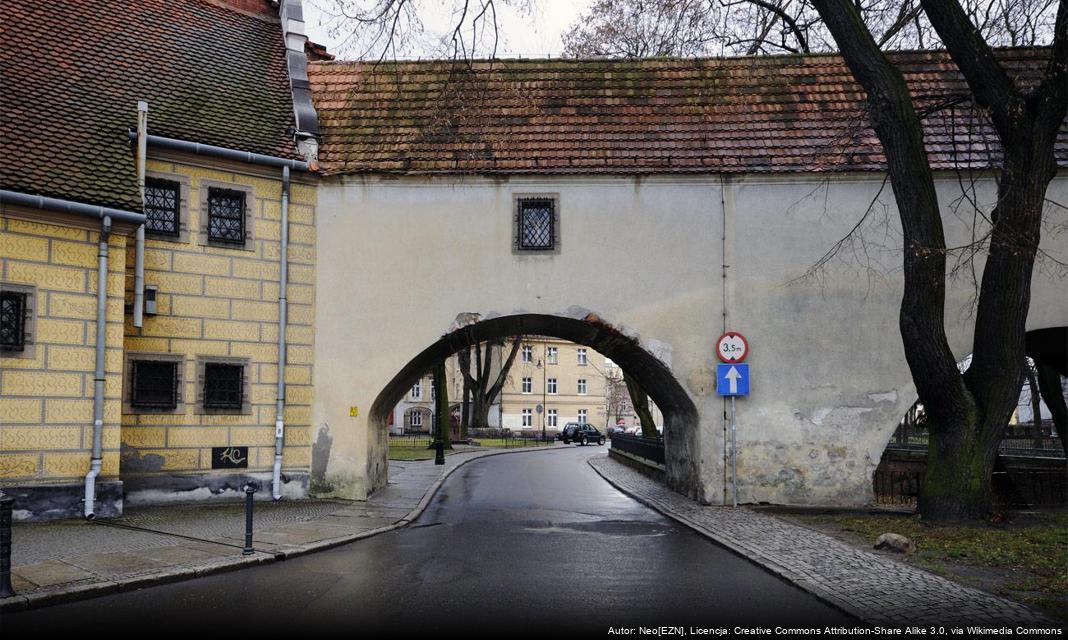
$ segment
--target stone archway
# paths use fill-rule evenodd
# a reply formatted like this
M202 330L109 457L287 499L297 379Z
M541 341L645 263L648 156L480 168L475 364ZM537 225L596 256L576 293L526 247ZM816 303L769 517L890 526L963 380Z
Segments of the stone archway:
M463 325L453 329L406 364L402 368L378 395L372 406L369 418L372 432L385 435L388 415L396 404L429 367L464 348L481 342L519 335L544 335L567 340L592 348L610 358L638 382L662 411L664 418L665 460L668 486L676 491L695 498L700 497L697 433L699 419L697 409L668 366L642 346L636 338L627 335L592 313L581 319L555 315L530 313L510 315L483 320L476 316L467 316Z

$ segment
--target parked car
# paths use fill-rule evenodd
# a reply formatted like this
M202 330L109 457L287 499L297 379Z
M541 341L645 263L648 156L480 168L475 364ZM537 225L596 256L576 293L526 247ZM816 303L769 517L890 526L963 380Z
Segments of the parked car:
M604 435L592 425L588 423L567 423L563 429L556 437L565 444L569 444L574 441L584 445L592 443L603 445L606 440Z

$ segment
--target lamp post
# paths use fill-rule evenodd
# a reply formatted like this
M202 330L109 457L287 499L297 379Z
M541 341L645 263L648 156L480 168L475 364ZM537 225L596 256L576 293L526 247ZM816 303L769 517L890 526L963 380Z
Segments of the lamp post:
M548 411L546 404L547 395L546 382L547 359L547 355L543 353L543 359L538 361L538 367L542 370L543 375L542 394L543 396L541 418L542 426L542 442L546 441L546 418ZM542 347L547 351L547 346ZM546 366L542 366L544 362Z

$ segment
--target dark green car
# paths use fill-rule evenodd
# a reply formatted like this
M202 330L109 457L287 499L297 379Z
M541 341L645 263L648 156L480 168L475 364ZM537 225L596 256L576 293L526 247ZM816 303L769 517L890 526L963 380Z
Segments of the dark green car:
M557 436L557 440L562 440L564 444L569 444L573 441L577 442L583 445L594 443L602 446L606 440L604 435L592 425L588 423L576 423L572 422L566 424L562 431Z

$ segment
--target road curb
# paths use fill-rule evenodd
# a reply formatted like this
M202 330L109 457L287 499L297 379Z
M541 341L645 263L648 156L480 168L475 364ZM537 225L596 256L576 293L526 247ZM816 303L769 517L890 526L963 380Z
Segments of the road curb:
M393 524L353 534L315 542L289 549L274 551L257 551L255 555L220 559L208 563L192 566L175 566L113 580L102 579L89 582L74 583L57 589L39 591L0 599L0 613L6 613L34 609L154 586L189 580L276 562L338 547L353 542L396 530L406 526L416 519L425 511L444 482L457 470L471 462L498 455L557 450L561 448L551 446L480 451L444 470L440 478L430 485L417 505L402 518Z
M624 486L598 468L590 458L586 460L587 464L603 479L618 490L642 504L675 521L680 523L733 553L741 558L810 594L829 605L864 622L868 622L863 612L855 608L849 603L833 595L818 589L814 585L798 579L784 567L769 558L756 555L750 550L737 545L652 499L642 495Z

